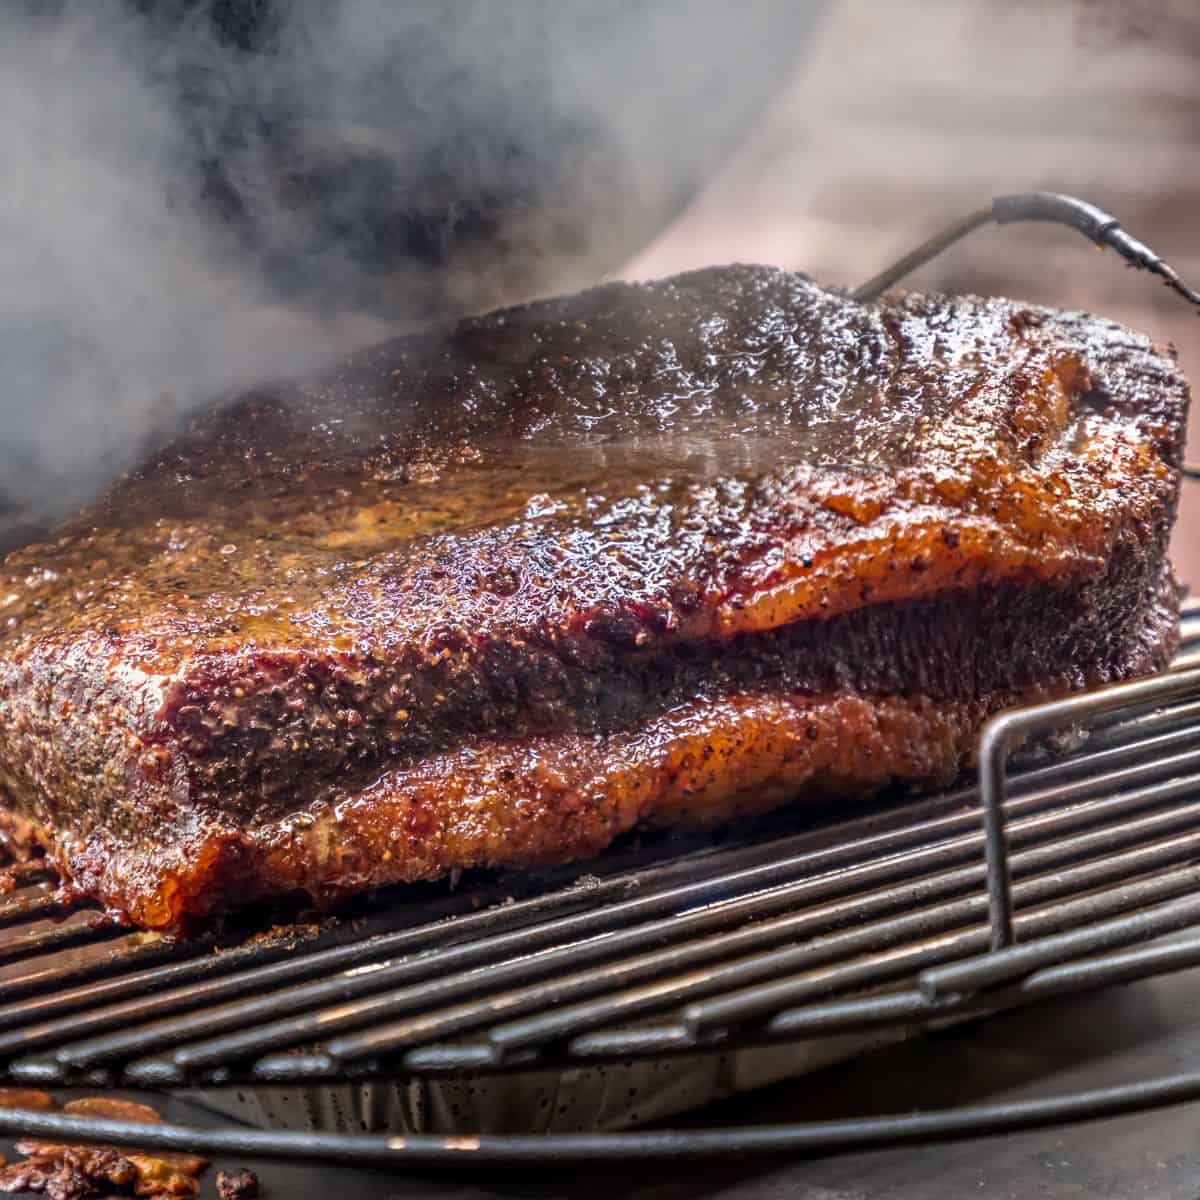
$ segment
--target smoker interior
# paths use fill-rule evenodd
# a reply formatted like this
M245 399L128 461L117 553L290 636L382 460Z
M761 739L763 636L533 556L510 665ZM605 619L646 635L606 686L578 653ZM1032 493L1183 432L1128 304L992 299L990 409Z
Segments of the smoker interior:
M714 840L659 836L621 846L595 863L552 874L482 876L380 894L330 918L253 914L240 926L182 941L116 927L93 908L60 904L50 874L38 863L18 868L19 885L0 904L0 1079L21 1085L186 1090L241 1120L299 1130L332 1130L351 1147L373 1129L442 1134L483 1121L488 1133L603 1131L633 1126L935 1026L1075 991L1200 965L1200 604L1185 605L1181 657L1165 676L1050 706L1043 727L1065 732L1056 749L1018 756L1007 775L1002 817L1008 869L995 863L982 810L992 751L983 746L982 780L938 796L888 798L857 810L789 812ZM0 1113L0 1129L28 1128L39 1114ZM1012 945L998 931L998 900L1012 906Z

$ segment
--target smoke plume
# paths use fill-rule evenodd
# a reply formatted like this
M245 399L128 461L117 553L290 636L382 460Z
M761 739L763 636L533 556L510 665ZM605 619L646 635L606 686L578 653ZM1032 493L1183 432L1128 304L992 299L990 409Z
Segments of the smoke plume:
M652 3L528 0L515 5L463 0L11 0L0 7L0 270L0 524L18 507L36 518L61 515L132 463L198 405L265 376L299 373L334 355L410 324L597 280L651 237L737 139L791 65L818 4L755 0L733 11L721 0L656 0Z

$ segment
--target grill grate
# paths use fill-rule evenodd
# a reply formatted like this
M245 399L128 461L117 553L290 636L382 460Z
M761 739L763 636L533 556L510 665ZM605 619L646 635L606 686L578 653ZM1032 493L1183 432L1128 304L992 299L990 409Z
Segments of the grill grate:
M611 854L587 877L491 878L462 890L418 888L367 903L336 921L179 942L115 927L94 911L60 906L49 877L34 865L0 906L0 1075L22 1083L154 1086L321 1082L411 1074L427 1076L597 1062L786 1041L896 1025L910 1027L1200 964L1200 604L1183 612L1184 646L1174 672L996 719L982 739L980 785L854 815L826 814L800 831L786 815L724 845L665 840ZM990 1114L994 1127L1159 1102L1189 1094L1187 1082L1165 1081L1119 1097L1088 1095ZM1091 732L1075 749L1008 767L1009 748L1021 736L1081 725ZM825 1127L827 1144L876 1144L902 1136L882 1119ZM910 1135L979 1131L980 1109L908 1119ZM0 1112L0 1128L32 1129L58 1117ZM656 1135L630 1134L612 1142L647 1139L639 1153L674 1154ZM519 1157L518 1138L488 1152ZM812 1125L787 1146L811 1149ZM766 1137L759 1149L782 1149L779 1137ZM573 1139L545 1139L568 1151Z

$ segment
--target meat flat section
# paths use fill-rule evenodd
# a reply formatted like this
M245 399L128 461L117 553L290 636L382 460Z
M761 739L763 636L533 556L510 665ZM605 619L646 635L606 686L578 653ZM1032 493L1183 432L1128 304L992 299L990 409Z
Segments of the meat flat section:
M778 269L735 265L643 285L614 284L485 316L374 347L315 380L267 387L218 407L50 540L9 553L0 570L0 823L21 853L45 848L72 886L146 927L173 927L256 898L302 893L323 904L383 883L431 878L463 867L549 864L588 856L637 824L708 824L796 799L950 781L969 757L981 722L996 708L1160 669L1174 650L1178 597L1165 550L1176 507L1188 393L1170 350L1105 320L980 298L903 295L864 305Z

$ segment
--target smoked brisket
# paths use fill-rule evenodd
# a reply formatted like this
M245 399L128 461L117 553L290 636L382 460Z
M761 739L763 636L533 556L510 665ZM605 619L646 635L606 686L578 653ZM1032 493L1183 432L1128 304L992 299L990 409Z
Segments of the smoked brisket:
M907 295L863 305L785 271L739 265L526 305L378 345L315 380L266 387L215 408L51 539L12 552L0 564L0 831L20 853L44 847L71 886L146 927L168 927L261 897L303 893L323 904L385 882L421 880L471 866L557 863L593 854L637 824L708 824L803 797L864 793L890 783L945 784L969 759L981 721L998 708L1161 669L1174 651L1178 596L1165 551L1176 508L1188 393L1171 351L1106 320L991 299Z

